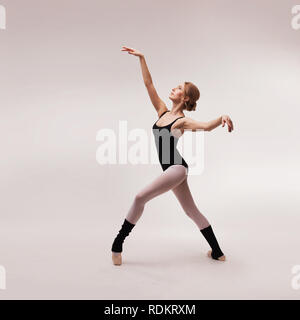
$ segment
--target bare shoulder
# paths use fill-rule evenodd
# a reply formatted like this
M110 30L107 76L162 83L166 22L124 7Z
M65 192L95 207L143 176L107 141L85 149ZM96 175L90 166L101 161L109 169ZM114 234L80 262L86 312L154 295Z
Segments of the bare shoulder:
M169 110L165 104L160 105L162 106L157 110L158 119L159 118L166 112L169 111Z
M192 121L196 121L195 120L189 117L185 116L184 117L178 120L177 122L182 126L186 127L190 124L194 122Z

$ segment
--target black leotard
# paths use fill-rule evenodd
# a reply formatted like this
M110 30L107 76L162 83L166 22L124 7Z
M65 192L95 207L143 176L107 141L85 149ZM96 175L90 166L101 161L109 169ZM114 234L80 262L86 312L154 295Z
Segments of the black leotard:
M188 165L180 154L177 149L177 144L179 139L171 134L171 128L173 124L177 120L184 117L179 117L169 124L165 126L160 127L156 125L157 120L154 124L152 128L155 139L156 148L158 153L160 163L163 170L164 171L169 167L175 164L183 165L188 169ZM167 112L171 111L167 110L158 118L160 118Z

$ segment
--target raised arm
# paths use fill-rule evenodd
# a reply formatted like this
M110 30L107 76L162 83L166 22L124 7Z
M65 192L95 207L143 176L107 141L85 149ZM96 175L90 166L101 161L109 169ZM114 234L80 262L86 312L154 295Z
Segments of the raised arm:
M151 75L148 69L144 55L140 52L132 48L124 47L124 45L122 51L128 51L129 54L132 54L139 57L141 66L143 79L149 95L151 101L157 112L159 117L163 112L164 112L168 110L166 105L158 95L153 83Z

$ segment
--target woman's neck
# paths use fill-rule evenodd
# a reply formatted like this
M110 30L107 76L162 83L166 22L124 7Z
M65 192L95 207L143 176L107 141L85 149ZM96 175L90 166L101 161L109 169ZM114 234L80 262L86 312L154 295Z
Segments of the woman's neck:
M182 110L182 106L179 104L173 104L172 109L170 111L171 114L175 116L184 116L184 114Z

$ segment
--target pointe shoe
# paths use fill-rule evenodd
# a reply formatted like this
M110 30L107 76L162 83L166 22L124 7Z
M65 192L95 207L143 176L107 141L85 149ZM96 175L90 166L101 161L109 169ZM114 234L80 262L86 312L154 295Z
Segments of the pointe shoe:
M226 256L224 255L220 257L216 260L222 261L225 261L226 260ZM212 250L210 250L209 252L208 250L208 254L207 252L208 257L212 258L211 254L212 252Z
M114 265L121 265L122 263L122 258L121 253L117 252L112 252L112 260Z

